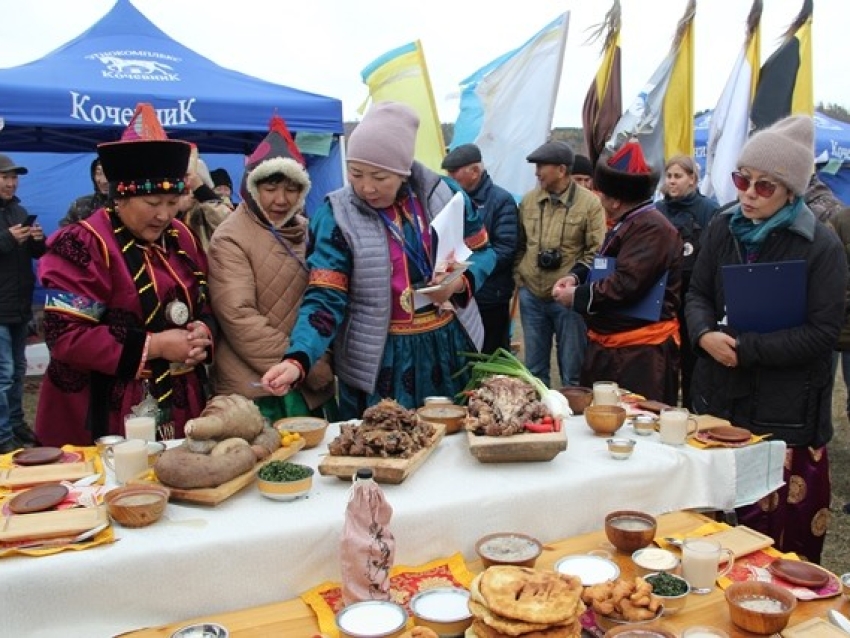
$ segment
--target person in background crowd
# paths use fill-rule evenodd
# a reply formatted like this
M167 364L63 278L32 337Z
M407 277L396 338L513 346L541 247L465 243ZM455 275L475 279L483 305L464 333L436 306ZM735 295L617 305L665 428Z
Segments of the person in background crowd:
M223 168L216 168L210 174L213 185L213 189L218 197L220 197L226 204L232 208L235 206L233 199L233 185L229 173Z
M589 342L581 375L581 385L590 386L598 380L615 381L622 387L653 400L675 405L678 392L679 358L679 330L677 314L681 296L682 243L675 228L654 206L652 199L658 177L647 164L640 144L634 140L626 142L615 154L604 153L597 162L594 179L600 199L612 226L606 235L597 259L614 258L613 271L596 281L589 281L587 268L576 268L556 283L552 295L557 302L572 307L587 321ZM666 273L666 284L660 297L661 307L657 318L635 313L633 306L652 294Z
M469 381L465 352L479 349L483 338L481 319L473 296L491 272L497 260L481 220L468 201L465 209L464 242L472 251L469 267L458 277L426 295L415 290L443 280L448 273L435 273L430 223L455 194L451 184L413 159L419 120L415 112L403 103L383 102L373 104L349 138L347 153L348 185L330 194L324 205L311 216L309 229L314 242L309 260L310 280L283 362L271 367L262 378L267 390L281 396L300 383L332 344L339 391L341 419L360 418L365 409L388 397L409 409L422 406L426 396L455 396Z
M844 208L845 204L835 197L833 192L817 175L817 171L813 170L803 196L806 204L819 220L825 223Z
M702 237L702 248L694 268L686 308L689 333L699 358L694 371L692 395L694 411L724 418L759 435L768 435L787 444L783 486L757 503L738 510L738 522L771 536L780 552L795 552L802 558L819 563L829 519L830 485L827 445L832 436L832 354L845 319L845 294L849 273L844 249L836 234L818 220L802 199L811 175L814 146L814 123L810 116L790 116L753 135L740 152L733 177L740 203L718 214ZM722 268L728 264L780 262L803 259L806 264L806 304L804 324L767 333L733 331L727 324Z
M213 183L206 165L202 159L198 159L195 171L190 170L186 177L187 188L180 200L178 218L190 228L198 237L204 250L207 250L212 234L232 209L213 191Z
M513 265L517 249L518 227L518 212L515 200L509 192L494 183L483 165L480 149L474 144L465 144L454 149L443 159L442 166L470 197L487 231L490 243L497 256L496 267L475 294L484 327L484 339L481 351L489 355L499 348L510 350L511 316L511 302L515 287L513 275Z
M700 237L719 208L717 203L701 194L698 189L699 181L699 167L692 157L684 155L675 155L669 159L665 165L662 189L663 198L655 203L656 208L669 220L678 231L683 244L682 283L681 302L678 313L680 334L680 364L681 372L680 393L683 406L691 408L690 391L692 373L696 358L689 340L685 318L685 301L691 275L700 247Z
M587 270L604 237L606 225L604 211L598 197L572 179L573 151L566 142L552 141L544 144L527 156L528 161L535 164L538 186L523 197L519 207L520 231L515 273L519 289L519 303L525 351L525 366L549 387L552 348L554 335L562 386L578 385L587 342L587 329L582 317L572 309L554 301L552 295L554 283L574 269Z
M63 227L71 223L77 222L90 216L94 211L107 205L109 200L109 185L102 168L99 158L95 158L90 164L90 175L95 191L91 194L82 196L74 200L66 214L59 222L59 227Z
M593 176L593 166L590 160L587 156L579 154L575 154L571 175L573 180L580 185L589 190L594 191Z
M248 381L260 379L263 373L280 360L280 354L286 350L308 280L309 271L306 261L308 223L304 207L311 183L307 170L294 158L287 144L287 135L273 127L248 160L242 182L241 203L221 224L214 235L208 252L210 289L213 309L221 327L213 373L216 394L238 393L253 400L271 423L285 417L312 415L335 420L334 377L326 354L311 369L303 385L282 397L270 396L263 389L250 386Z
M172 438L182 438L185 421L198 416L206 404L205 367L217 328L208 303L205 256L195 235L176 218L180 196L184 192L191 146L179 140L145 139L100 144L97 151L110 184L111 204L82 221L65 227L52 236L38 273L47 292L44 313L45 338L51 359L42 382L36 417L36 433L43 445L91 445L99 437L109 434L124 434L124 417L146 405L154 408L163 431L173 426Z
M28 174L28 169L18 165L7 155L0 154L0 454L6 454L24 446L33 446L37 441L32 431L25 421L23 406L23 387L26 370L26 344L29 323L32 318L32 304L35 281L32 260L40 258L45 253L45 239L42 227L36 222L28 224L28 213L16 195L20 176Z

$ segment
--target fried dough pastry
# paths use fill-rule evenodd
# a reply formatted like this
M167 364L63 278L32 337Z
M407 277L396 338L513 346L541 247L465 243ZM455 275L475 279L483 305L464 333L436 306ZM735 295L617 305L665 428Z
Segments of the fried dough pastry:
M621 579L586 587L582 594L582 600L596 613L616 619L631 621L647 620L654 618L661 605L661 599L652 594L652 586L640 576L631 580Z
M484 605L470 598L468 604L470 610L474 617L482 621L491 628L504 635L513 637L522 636L530 632L544 630L556 625L545 623L530 623L501 616L489 609Z
M579 638L581 634L581 626L579 621L576 620L568 625L552 626L545 629L523 633L519 638ZM501 632L489 626L479 618L475 618L471 626L474 633L477 638L516 638L512 635Z
M403 633L400 638L439 638L438 634L430 628L417 626L410 630Z
M497 615L530 623L549 625L573 621L576 617L576 610L581 604L582 587L579 579L552 571L513 566L497 565L489 568L482 573L477 583L477 589L486 607Z

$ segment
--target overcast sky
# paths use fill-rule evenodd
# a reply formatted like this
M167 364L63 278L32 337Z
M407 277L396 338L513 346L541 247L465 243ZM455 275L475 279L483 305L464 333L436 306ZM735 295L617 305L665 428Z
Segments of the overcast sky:
M554 126L581 126L581 104L600 63L600 44L587 45L590 29L601 21L612 2L604 0L486 2L473 0L310 0L297 2L274 0L242 0L224 4L207 0L132 0L134 5L166 33L220 65L284 85L342 99L345 120L358 119L357 109L368 94L359 72L381 54L417 39L422 43L440 117L445 122L456 121L458 82L495 58L521 45L564 10L570 10L570 24ZM0 67L14 66L35 60L83 32L111 8L114 0L28 0L0 0ZM697 0L695 109L714 108L743 42L745 20L751 0ZM663 59L688 0L621 0L623 15L622 39L624 108L628 106ZM814 0L814 100L850 106L850 4L845 0ZM765 0L762 27L762 61L768 57L803 4L803 0Z

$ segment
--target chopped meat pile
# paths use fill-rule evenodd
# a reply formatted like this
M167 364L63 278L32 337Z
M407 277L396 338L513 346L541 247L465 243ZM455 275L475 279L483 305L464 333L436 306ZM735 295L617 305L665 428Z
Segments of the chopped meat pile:
M501 375L496 375L482 382L479 387L470 394L468 402L469 417L466 428L476 434L494 436L505 436L522 433L526 422L538 420L550 413L541 402L534 387L519 378Z
M330 455L338 456L390 457L407 458L413 456L416 452L430 444L435 432L433 425L419 420L414 411L407 410L391 399L385 399L364 411L362 421L359 425L342 424L340 433L329 445Z

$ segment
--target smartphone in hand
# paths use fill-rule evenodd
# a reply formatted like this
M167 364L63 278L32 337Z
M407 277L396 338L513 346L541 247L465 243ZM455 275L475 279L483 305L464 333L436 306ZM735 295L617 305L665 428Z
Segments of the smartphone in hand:
M31 227L35 222L37 218L37 215L33 214L29 214L26 219L21 225L24 227Z

